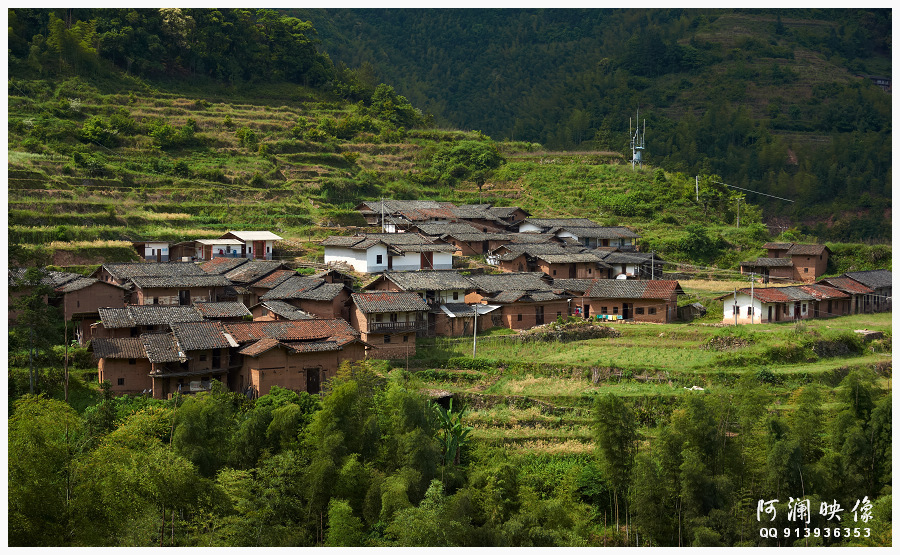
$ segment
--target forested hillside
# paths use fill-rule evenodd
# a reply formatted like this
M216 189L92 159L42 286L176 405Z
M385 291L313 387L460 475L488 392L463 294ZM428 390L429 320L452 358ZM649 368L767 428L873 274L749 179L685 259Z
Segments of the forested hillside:
M891 76L891 10L370 10L330 9L326 10L287 10L313 22L331 59L365 70L361 73L386 82L445 125L482 131L494 137L538 142L552 149L597 149L628 150L628 120L639 108L648 128L647 160L670 171L721 175L728 183L795 200L791 203L756 195L752 200L763 204L770 220L780 215L826 239L890 239L891 95L871 84L868 76Z

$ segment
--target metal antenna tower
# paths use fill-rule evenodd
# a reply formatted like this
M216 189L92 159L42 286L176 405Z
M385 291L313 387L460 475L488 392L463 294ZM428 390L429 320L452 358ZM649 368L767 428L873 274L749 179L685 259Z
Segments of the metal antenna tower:
M645 147L646 119L644 119L642 131L639 116L639 108L636 113L634 132L632 133L631 117L629 120L629 133L631 138L632 158L632 169L634 169L636 163L642 169L642 154Z

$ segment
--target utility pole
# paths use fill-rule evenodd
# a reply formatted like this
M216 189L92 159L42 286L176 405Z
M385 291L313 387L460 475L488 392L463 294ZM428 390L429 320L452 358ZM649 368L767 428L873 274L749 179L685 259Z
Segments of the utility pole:
M751 271L750 277L751 283L751 295L750 305L751 309L750 312L751 320L751 324L755 323L754 322L754 314L755 310L754 303L754 275Z
M741 227L740 226L740 197L738 197L737 200L737 228Z
M477 343L477 305L473 303L472 307L474 312L473 315L473 359L477 358L476 357Z
M696 201L699 202L699 176L698 174L695 178L695 187Z
M655 280L655 272L654 255L654 251L651 251L651 280Z
M739 310L737 300L736 287L734 290L734 299L733 312L735 323L736 326L738 323L738 314Z

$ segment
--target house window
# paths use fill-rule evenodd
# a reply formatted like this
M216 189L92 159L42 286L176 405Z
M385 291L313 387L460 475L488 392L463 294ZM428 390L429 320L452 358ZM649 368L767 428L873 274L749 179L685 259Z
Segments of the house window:
M123 378L118 378L117 381L117 385L120 386L124 386L125 384L125 379Z
M76 307L80 307L80 301L76 301Z
M383 255L379 255L376 255L376 264L380 264L379 265L383 263Z
M592 274L592 270L593 269L589 268L588 267L587 272L589 275Z
M199 355L199 361L204 362L207 360L207 356L206 352L204 352Z
M601 309L601 314L607 314L608 312L608 310L606 306L602 306Z
M561 318L561 314L563 314L559 311L555 314L557 314L557 318Z
M555 276L556 274L556 270L553 270L552 274Z
M649 314L653 315L657 314L655 313L657 312L655 307L650 307L648 310Z
M752 306L748 306L747 311L747 315L750 316L754 313L754 307Z
M398 314L396 313L390 313L389 315L391 323L392 322L397 322L398 320Z
M639 314L643 315L644 313L644 308L642 307L639 307L635 308L635 314Z
M739 315L740 309L738 305L734 305L733 308L733 314L735 315Z
M387 334L385 334L384 337L384 343L390 343L391 341L391 336Z
M212 368L221 368L221 353L220 349L213 349L212 354Z
M808 273L809 269L810 268L804 268L804 273Z
M159 304L158 299L159 301L158 297L153 297L152 299L152 303L153 305L157 305Z
M618 306L614 306L613 309L613 314L618 314L619 312L619 308Z
M458 292L453 292L452 296L453 300L458 300Z
M802 312L806 313L805 312L807 311L807 306L808 305L804 304L802 306Z
M517 321L522 321L522 314L520 313L518 314L517 315Z
M128 362L131 366L132 365L136 364L136 359L129 359Z
M375 317L375 322L381 322L382 320L382 314L376 314Z
M403 342L408 342L408 335L403 335Z

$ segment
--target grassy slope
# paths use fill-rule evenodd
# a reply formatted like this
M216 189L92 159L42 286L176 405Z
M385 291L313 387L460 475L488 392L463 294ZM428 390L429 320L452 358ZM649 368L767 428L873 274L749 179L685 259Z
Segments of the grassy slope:
M507 445L519 453L577 454L591 452L591 404L596 395L610 393L623 396L644 407L645 418L659 418L674 398L688 394L704 394L687 388L702 386L706 392L727 394L741 376L751 374L769 391L772 410L790 410L792 394L806 383L822 383L830 393L850 367L875 367L883 387L891 388L890 353L891 314L884 313L805 321L801 324L772 324L735 328L696 324L674 324L663 326L649 324L617 325L621 337L566 343L513 343L503 338L479 339L478 356L499 362L501 370L484 372L417 374L421 387L451 391L464 398L469 404L468 422L475 427L475 436L480 440ZM888 339L868 344L862 352L845 356L818 356L807 353L797 362L778 354L806 338L833 339L843 333L864 328L886 332ZM438 350L425 341L419 345L419 353L411 362L412 369L441 367L449 357L471 356L471 340L444 340ZM747 344L723 350L706 348L712 338L732 336L747 340ZM599 371L599 382L592 381L592 371ZM739 363L744 360L753 361L748 365Z

